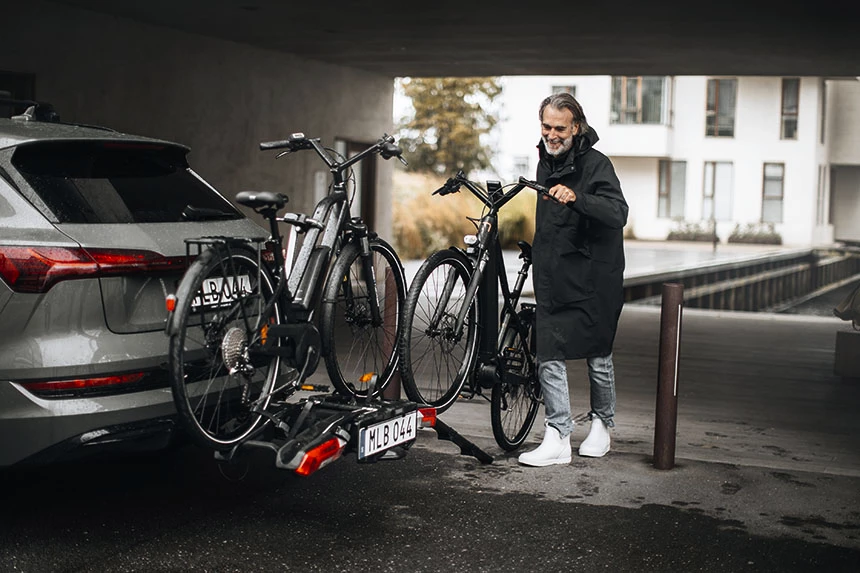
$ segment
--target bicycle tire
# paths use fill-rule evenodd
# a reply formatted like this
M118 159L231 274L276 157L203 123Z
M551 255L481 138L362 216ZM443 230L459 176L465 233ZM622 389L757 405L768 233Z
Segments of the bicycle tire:
M504 341L502 352L506 354L500 358L501 379L493 385L491 397L491 424L494 437L498 445L506 451L516 450L525 440L533 426L541 401L541 388L534 359L534 310L521 310L518 315L526 328L526 337L522 336L519 330L513 325L509 326Z
M369 241L376 290L382 324L373 326L368 295L372 287L364 275L361 250L358 243L348 243L335 259L324 293L320 314L320 329L322 352L330 380L339 393L357 398L376 397L389 384L398 370L398 355L396 351L396 338L406 292L403 267L394 249L382 239L374 238ZM361 379L362 375L370 372L378 374L373 391Z
M282 361L276 356L249 354L249 342L259 336L260 330L254 328L260 311L272 297L274 283L265 266L258 266L258 255L250 250L216 245L204 251L187 270L177 290L177 300L170 328L169 364L173 397L181 424L194 442L201 446L219 450L226 450L243 441L264 421L259 412L268 406ZM234 291L246 291L236 298L241 304L216 303L231 292L230 284ZM276 322L280 310L276 303L270 323ZM207 304L214 300L216 304L209 309ZM206 291L201 290L207 280Z
M477 356L479 313L476 296L471 302L467 312L462 335L458 338L452 337L451 327L463 303L472 270L472 262L462 253L452 248L433 253L419 268L407 294L398 342L403 386L409 399L436 408L438 413L444 412L455 402L469 376L474 374L474 366ZM442 309L438 307L446 280L450 275L454 281L452 293ZM435 327L431 324L436 313L441 311L441 323Z

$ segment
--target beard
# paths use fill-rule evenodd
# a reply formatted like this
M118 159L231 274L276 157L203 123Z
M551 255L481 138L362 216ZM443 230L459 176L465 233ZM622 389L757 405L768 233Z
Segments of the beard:
M573 135L561 141L557 147L550 147L549 138L542 136L545 149L549 154L556 157L565 153L571 149L573 144L574 135ZM554 143L558 144L558 140L554 140Z

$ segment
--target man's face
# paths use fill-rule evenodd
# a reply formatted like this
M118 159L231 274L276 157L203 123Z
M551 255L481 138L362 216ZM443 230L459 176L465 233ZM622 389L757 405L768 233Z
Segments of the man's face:
M574 127L573 115L571 111L567 109L557 109L550 106L546 106L543 111L541 123L541 129L542 139L548 153L554 156L561 155L571 149L573 143L573 139L578 130L578 126Z

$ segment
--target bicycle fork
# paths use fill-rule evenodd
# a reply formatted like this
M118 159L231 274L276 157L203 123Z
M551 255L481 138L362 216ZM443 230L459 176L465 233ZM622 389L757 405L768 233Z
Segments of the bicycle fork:
M371 325L376 329L383 324L383 318L380 306L375 269L373 265L373 259L374 255L370 247L368 227L360 218L356 217L351 220L349 227L355 237L359 239L362 274L365 280L366 294L370 313ZM351 278L347 275L343 286L344 294L348 307L352 308L355 303L355 293L351 282Z

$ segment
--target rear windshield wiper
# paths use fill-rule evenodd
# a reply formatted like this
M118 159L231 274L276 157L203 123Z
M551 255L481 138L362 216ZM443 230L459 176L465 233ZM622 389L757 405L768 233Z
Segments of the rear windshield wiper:
M196 207L188 204L182 211L182 218L189 221L221 220L230 219L235 219L239 217L236 212L223 211L218 209L201 207Z

